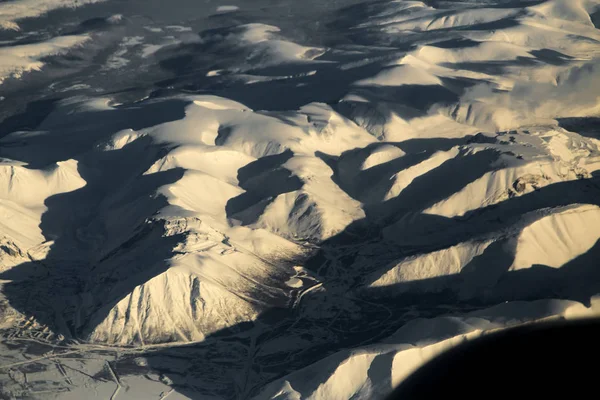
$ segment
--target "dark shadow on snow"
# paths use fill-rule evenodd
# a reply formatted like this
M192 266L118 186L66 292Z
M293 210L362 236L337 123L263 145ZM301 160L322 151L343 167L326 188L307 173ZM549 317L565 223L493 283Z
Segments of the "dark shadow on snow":
M565 129L570 131L575 132L583 136L592 138L596 139L600 139L600 117L581 117L579 118L563 118L557 119L561 127Z
M93 150L93 146L109 140L111 135L126 129L138 130L171 121L179 120L185 117L184 107L190 102L178 99L156 102L148 101L142 106L136 104L102 110L95 109L89 110L77 109L77 112L67 116L51 114L51 110L46 109L53 103L44 103L42 110L39 114L40 123L35 128L42 131L59 132L57 135L47 134L31 137L24 137L18 136L3 140L0 146L0 155L26 162L30 168L43 168L60 161L70 160ZM26 117L22 116L9 123L15 126L24 125ZM55 144L58 136L65 145L58 148ZM46 151L47 148L54 148L53 152ZM30 130L35 125L29 125ZM72 128L77 125L77 129Z
M279 195L301 189L303 185L302 180L281 166L294 155L289 149L279 154L264 157L252 162L239 170L238 175L239 185L245 192L229 200L226 205L226 212L228 217L238 219L244 226L254 223L268 205Z
M19 131L28 131L35 128L54 110L57 99L47 99L45 100L35 101L28 103L23 111L18 114L11 115L0 122L0 139L12 132Z

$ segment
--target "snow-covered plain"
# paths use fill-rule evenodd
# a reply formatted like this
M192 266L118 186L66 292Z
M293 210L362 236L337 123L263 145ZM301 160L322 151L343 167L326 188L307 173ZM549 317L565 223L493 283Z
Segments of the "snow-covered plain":
M44 1L14 0L0 5L0 176L0 397L17 398L367 399L384 396L416 367L447 348L495 330L540 320L585 317L600 314L600 183L600 35L600 0L371 1L293 2L147 1Z

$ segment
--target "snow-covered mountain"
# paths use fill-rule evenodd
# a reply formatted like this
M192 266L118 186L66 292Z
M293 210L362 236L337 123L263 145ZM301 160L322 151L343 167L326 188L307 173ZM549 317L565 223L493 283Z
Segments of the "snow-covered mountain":
M7 398L160 398L353 399L382 397L424 361L447 348L493 330L544 319L597 315L600 278L600 9L599 0L373 1L369 0L232 2L179 0L115 1L16 0L0 4L0 393Z

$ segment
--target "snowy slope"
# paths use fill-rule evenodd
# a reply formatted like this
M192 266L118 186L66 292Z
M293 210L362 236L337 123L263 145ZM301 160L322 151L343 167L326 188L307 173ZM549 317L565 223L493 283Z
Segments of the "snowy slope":
M23 19L36 17L47 13L53 10L63 8L73 8L105 0L44 0L40 1L24 0L17 0L19 1L6 2L0 6L0 28L7 29L19 30L18 21Z
M576 302L560 301L537 301L529 303L503 305L462 315L456 315L427 319L415 319L393 334L380 344L341 351L303 369L269 384L255 399L368 399L383 397L420 366L449 348L502 328L518 326L524 322L562 318L566 319L597 315L597 308L586 308Z

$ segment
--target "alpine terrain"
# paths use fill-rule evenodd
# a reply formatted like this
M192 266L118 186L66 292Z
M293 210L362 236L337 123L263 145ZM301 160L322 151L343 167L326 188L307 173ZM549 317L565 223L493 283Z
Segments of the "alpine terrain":
M572 319L600 315L600 93L600 0L78 0L0 0L0 399L174 399L335 400L383 398L415 369L442 351L498 329L545 320Z

